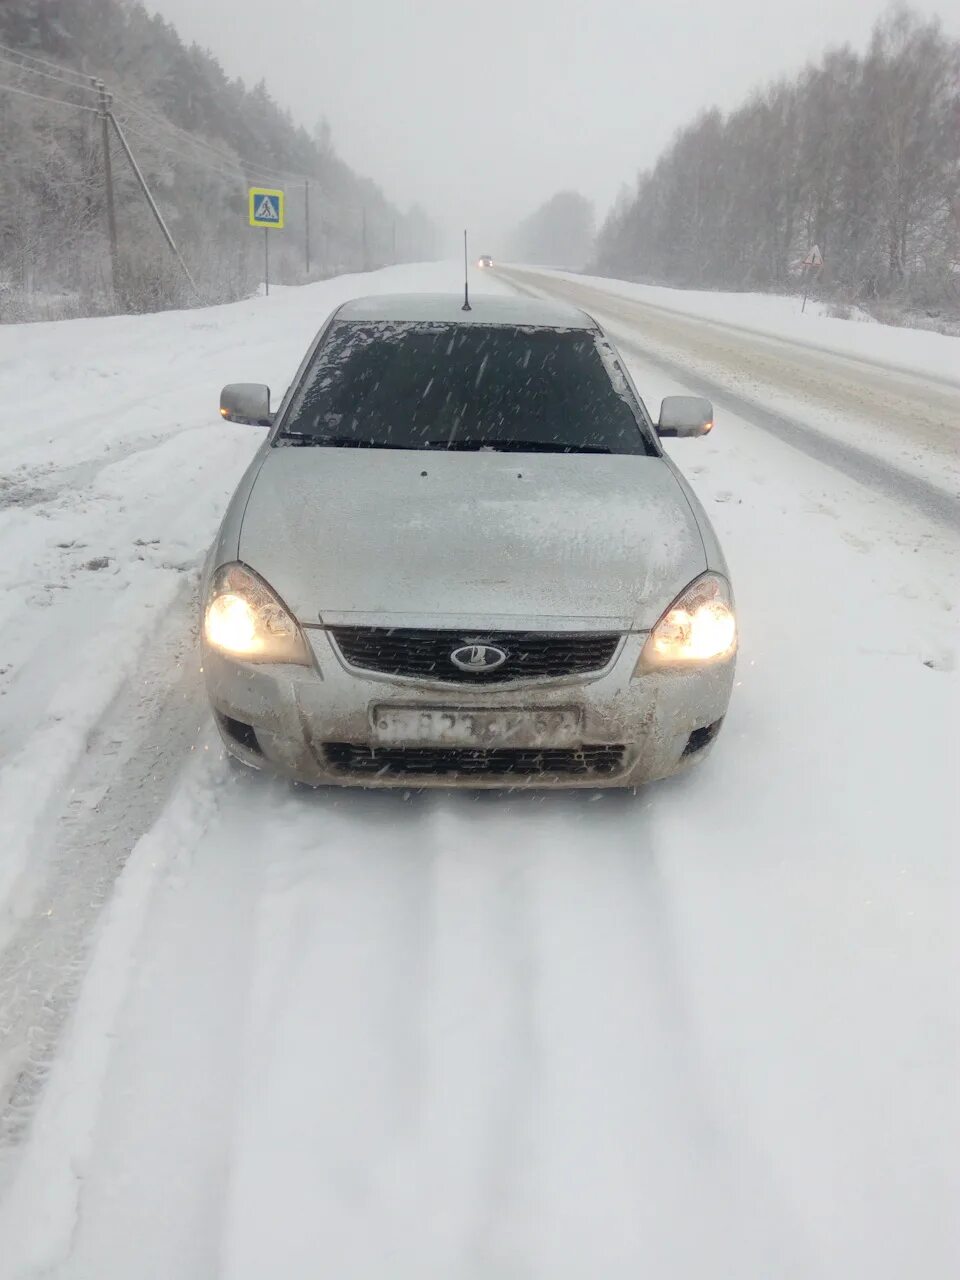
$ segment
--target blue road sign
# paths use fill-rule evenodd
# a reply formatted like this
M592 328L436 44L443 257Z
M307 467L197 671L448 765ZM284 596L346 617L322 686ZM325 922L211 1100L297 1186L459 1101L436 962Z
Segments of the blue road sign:
M284 225L284 191L275 189L249 188L249 220L251 226L282 229Z

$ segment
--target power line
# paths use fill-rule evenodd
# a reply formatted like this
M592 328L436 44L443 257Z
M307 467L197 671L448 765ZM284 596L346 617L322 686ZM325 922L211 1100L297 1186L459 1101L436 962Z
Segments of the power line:
M0 64L11 66L22 72L42 77L65 85L74 90L91 93L97 92L91 85L84 85L70 80L65 77L40 70L34 67L28 66L0 54Z
M180 137L199 147L203 148L220 159L232 164L239 164L261 174L274 177L317 181L316 176L279 169L236 155L232 156L219 150L211 144L167 120L152 114L122 95L114 94L115 101L136 112L159 127L165 128Z
M232 181L245 182L245 177L239 164L235 165L232 171L210 162L209 158L187 153L157 139L125 119L123 128L152 147L162 151L181 161L188 161L210 173L215 173Z
M82 80L87 81L91 78L83 73L75 70L62 64L35 57L16 48L0 44L0 51L14 54L19 58L29 62L77 77Z
M97 114L97 108L85 105L31 92L0 82L0 90L6 91L33 99L38 100L73 109Z
M235 179L246 180L247 175L245 171L262 172L259 167L210 147L201 140L186 132L177 130L175 126L170 126L170 130L178 141L196 149L196 154L191 156L158 139L140 127L135 127L127 121L125 126L146 142L179 158L189 159L210 169ZM141 111L141 115L157 124L161 123ZM130 109L125 103L121 110ZM222 161L219 166L214 160ZM223 165L230 166L229 172Z
M212 163L210 156L204 155L191 156L175 149L171 146L152 137L142 130L128 123L127 127L138 137L178 159L191 161L195 164L232 182L247 182L244 166L263 173L259 167L239 159L232 159L224 153L213 150L213 154L225 161L231 169ZM94 114L98 114L97 108L24 90L0 81L0 91L5 91L34 100ZM202 147L206 145L188 133L170 125L171 130L186 142L196 147ZM147 113L140 112L148 118Z
M124 95L114 95L114 100L128 110L132 111L156 126L164 129L194 146L200 148L221 160L233 165L239 165L244 163L241 158L221 151L213 145L183 129L169 121L155 115L129 100ZM265 168L261 172L268 172Z
M148 120L231 165L240 165L267 178L284 178L301 181L317 181L316 176L277 168L240 156L232 156L169 121L153 114L120 94L114 94L114 100ZM47 78L86 92L95 93L96 89L89 83L92 78L61 64L36 57L0 43L0 64L14 66L19 70ZM47 67L62 74L55 75L37 68ZM3 57L2 53L13 54L16 60ZM68 80L64 76L76 76L76 81ZM31 96L24 90L18 90L25 96ZM29 62L37 66L25 65ZM31 95L39 98L43 95Z

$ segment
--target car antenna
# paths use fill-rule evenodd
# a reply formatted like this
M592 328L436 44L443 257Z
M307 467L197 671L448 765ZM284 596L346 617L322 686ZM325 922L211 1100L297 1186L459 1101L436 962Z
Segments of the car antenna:
M468 264L468 252L467 231L465 228L464 233L464 273L465 277L464 284L464 303L461 309L464 311L472 311L469 299Z

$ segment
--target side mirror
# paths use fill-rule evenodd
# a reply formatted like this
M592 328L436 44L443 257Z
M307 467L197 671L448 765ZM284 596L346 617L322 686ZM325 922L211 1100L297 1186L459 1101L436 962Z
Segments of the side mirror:
M273 415L270 410L270 389L266 385L241 383L227 385L222 390L220 400L220 414L225 420L240 424L270 427L273 421Z
M660 437L692 437L706 435L714 426L714 414L711 402L701 397L680 395L663 398L657 430Z

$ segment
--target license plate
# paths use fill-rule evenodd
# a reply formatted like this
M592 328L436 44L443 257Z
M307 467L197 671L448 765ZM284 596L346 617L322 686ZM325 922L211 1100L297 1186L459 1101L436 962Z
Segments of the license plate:
M580 745L582 716L575 708L525 709L482 709L467 711L459 709L377 706L372 711L372 727L375 738L379 743L474 747L480 749L504 747L567 747Z

